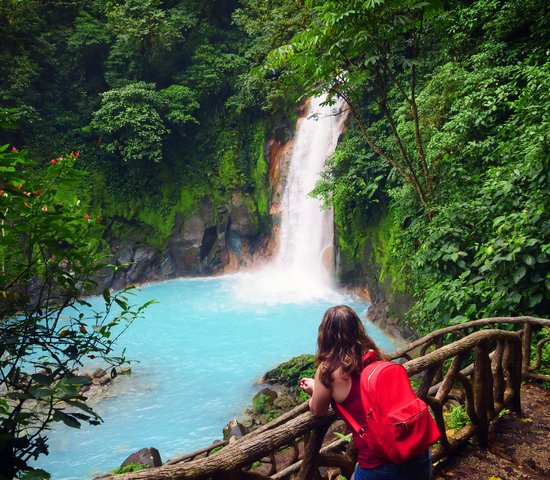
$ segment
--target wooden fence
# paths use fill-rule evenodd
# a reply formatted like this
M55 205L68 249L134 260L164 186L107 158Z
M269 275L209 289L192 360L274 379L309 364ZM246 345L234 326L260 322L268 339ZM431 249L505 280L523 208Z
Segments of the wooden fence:
M392 359L402 361L420 397L430 406L442 437L431 453L434 460L451 455L455 449L475 435L482 446L487 445L489 424L505 409L521 415L520 390L522 381L529 378L550 381L550 376L537 372L540 368L544 344L550 341L550 336L542 337L537 343L535 332L544 329L550 332L550 320L531 317L500 317L479 320L440 329L404 347L393 354ZM350 479L355 465L356 455L348 436L334 434L344 426L333 412L322 418L312 417L306 402L256 430L232 442L220 442L192 453L173 459L162 466L133 473L102 476L100 480L169 479L203 479L222 480L247 479L280 480L290 479L307 480L336 478L340 473ZM462 405L471 422L450 437L447 433L445 415L451 405Z

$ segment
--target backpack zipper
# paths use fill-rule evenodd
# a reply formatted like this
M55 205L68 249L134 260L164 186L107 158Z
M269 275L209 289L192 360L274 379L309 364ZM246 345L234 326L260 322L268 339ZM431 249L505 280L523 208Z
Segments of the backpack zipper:
M391 424L391 427L397 427L403 425L405 426L405 429L408 429L408 422L410 422L421 415L425 414L428 411L426 410L422 410L408 419L404 421Z

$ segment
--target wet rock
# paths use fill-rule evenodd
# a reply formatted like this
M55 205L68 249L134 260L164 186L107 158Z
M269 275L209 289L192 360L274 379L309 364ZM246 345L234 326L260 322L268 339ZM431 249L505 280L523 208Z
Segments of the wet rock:
M263 378L264 382L277 385L283 385L293 389L297 387L300 379L304 377L311 377L314 375L315 367L315 359L314 355L308 354L303 354L289 360L280 364L276 367L265 374Z
M245 205L241 205L231 211L230 218L230 222L229 231L241 237L246 237L254 235L257 233L255 228L251 220L251 216L248 207Z
M245 435L250 431L246 426L241 423L236 419L231 419L228 423L223 430L223 437L224 441L230 441L234 439L240 438Z
M148 448L144 448L130 455L120 466L123 467L132 464L142 464L146 465L150 467L157 467L162 465L162 461L158 450L152 447Z

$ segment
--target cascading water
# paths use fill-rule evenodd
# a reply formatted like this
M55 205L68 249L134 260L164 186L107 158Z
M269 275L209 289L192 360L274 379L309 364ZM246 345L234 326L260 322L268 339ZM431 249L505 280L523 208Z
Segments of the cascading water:
M321 105L327 97L322 96L310 99L304 116L298 120L293 150L280 209L281 215L280 233L277 252L274 259L268 264L253 271L243 273L237 276L239 280L235 286L237 295L255 299L262 303L271 303L305 301L320 298L339 298L332 285L333 255L333 222L332 211L322 209L321 201L309 196L319 178L327 158L335 150L339 136L344 126L346 115L342 113L342 100L333 106Z

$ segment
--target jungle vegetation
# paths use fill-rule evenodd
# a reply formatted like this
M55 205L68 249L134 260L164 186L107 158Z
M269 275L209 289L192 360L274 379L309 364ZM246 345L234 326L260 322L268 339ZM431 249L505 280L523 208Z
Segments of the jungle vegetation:
M114 322L101 325L102 311L89 320L78 315L80 296L94 288L93 276L110 262L99 253L110 236L134 236L136 224L150 244L164 249L177 212L188 214L206 193L219 205L235 191L266 199L254 165L268 137L291 137L297 104L311 95L327 94L329 102L342 95L351 114L349 128L314 193L333 207L345 281L372 283L387 301L402 294L415 299L403 318L421 334L451 323L497 315L548 315L550 302L550 61L550 13L539 0L6 0L0 1L0 220L1 224L0 325L0 454L3 460L0 477L24 476L29 460L48 451L44 428L56 421L75 427L81 421L100 421L80 396L78 386L86 380L73 373L81 356L104 356L118 373L126 359L113 353L111 331L140 315L144 306L133 307L123 291L118 297L104 291L105 312L116 304L122 313ZM257 215L269 226L267 204L256 201ZM74 305L75 316L60 322L60 310ZM44 404L47 415L41 418L28 405ZM34 361L40 373L29 373L25 366ZM38 422L42 428L31 433L28 425Z

